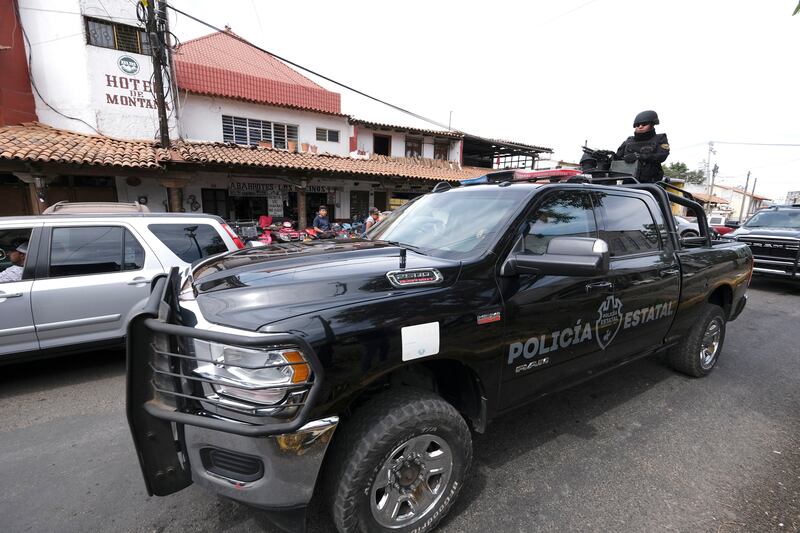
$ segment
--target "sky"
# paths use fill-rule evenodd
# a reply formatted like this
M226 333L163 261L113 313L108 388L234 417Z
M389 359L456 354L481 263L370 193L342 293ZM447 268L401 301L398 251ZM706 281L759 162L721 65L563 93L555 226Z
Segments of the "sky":
M633 117L643 109L657 110L661 123L655 130L668 135L672 150L667 163L680 161L695 169L708 157L708 142L800 144L800 16L790 16L798 0L686 0L654 1L640 0L416 1L327 1L281 2L258 0L172 0L175 6L219 27L227 24L239 35L272 52L374 96L447 125L452 111L452 128L474 134L551 147L555 160L579 161L583 142L594 148L615 149L632 131ZM782 202L787 191L800 189L800 146L782 148L717 143L710 163L719 165L718 183L743 187L748 169L759 194ZM342 93L342 112L362 119L418 127L435 127L308 75L325 88ZM173 32L183 41L212 31L174 12L170 17Z

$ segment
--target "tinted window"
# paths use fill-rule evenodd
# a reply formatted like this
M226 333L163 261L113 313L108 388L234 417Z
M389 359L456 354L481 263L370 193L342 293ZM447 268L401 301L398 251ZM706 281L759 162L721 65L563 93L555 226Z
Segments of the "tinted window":
M561 192L553 195L548 198L537 208L528 233L524 240L524 249L526 253L539 254L544 254L552 237L561 236L588 237L597 238L597 228L590 196L586 193L576 192Z
M644 201L637 198L600 194L598 202L604 207L605 229L602 237L608 244L611 256L618 256L642 253L659 250L660 246L659 234L664 224L657 225Z
M192 225L182 224L152 224L147 227L155 236L184 262L191 263L196 260L207 256L228 251L227 247L221 237L213 227L207 224L196 224Z
M98 274L142 269L144 262L144 250L130 232L120 227L71 227L67 228L53 228L52 235L49 273L50 277Z

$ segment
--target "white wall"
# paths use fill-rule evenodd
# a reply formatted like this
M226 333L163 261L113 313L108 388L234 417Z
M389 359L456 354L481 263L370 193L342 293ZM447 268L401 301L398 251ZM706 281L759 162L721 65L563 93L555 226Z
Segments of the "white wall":
M187 140L223 142L222 115L226 115L298 125L298 142L318 146L318 153L329 153L344 156L349 155L349 126L347 117L331 115L243 102L229 99L186 94L181 92L181 131ZM339 142L316 141L316 127L339 130Z
M149 81L153 71L150 57L86 44L84 15L134 26L142 26L136 19L136 9L134 3L124 0L67 0L58 1L58 10L53 9L53 3L40 0L19 0L21 20L30 41L31 66L30 71L38 89L47 104L34 93L37 113L41 122L57 128L129 139L154 139L159 128L155 101ZM127 64L136 72L123 72L119 60L128 57ZM178 132L173 119L170 125L174 133ZM62 115L83 119L85 123ZM50 105L61 113L53 111Z
M420 138L418 135L408 134L400 132L370 129L359 125L357 137L357 148L370 154L374 151L373 144L373 135L391 136L391 156L396 157L405 157L405 143L406 137ZM450 146L448 156L449 161L460 161L460 146L461 140L455 139L448 139ZM434 156L434 142L435 138L430 136L423 137L423 157L432 159Z

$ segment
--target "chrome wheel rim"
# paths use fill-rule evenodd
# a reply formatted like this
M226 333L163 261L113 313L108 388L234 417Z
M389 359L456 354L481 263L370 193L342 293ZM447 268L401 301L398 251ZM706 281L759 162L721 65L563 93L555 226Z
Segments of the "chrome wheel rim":
M701 341L700 355L700 362L703 369L707 370L714 365L719 350L722 334L722 320L716 316L708 325Z
M426 517L436 506L442 498L451 476L453 468L453 457L450 447L442 438L428 433L412 438L395 448L381 467L369 492L371 512L374 518L381 526L392 529L405 527Z

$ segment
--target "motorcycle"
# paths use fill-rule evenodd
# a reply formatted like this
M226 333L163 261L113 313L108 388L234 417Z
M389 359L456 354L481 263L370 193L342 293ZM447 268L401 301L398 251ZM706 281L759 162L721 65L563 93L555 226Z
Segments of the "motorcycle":
M274 241L279 243L284 242L300 242L306 239L307 233L294 228L294 223L288 220L281 223L279 227L272 226L271 232L271 236Z

